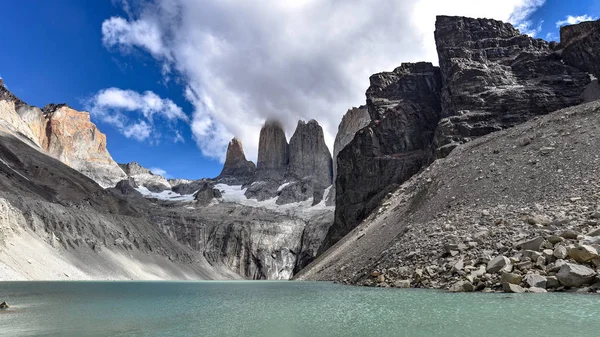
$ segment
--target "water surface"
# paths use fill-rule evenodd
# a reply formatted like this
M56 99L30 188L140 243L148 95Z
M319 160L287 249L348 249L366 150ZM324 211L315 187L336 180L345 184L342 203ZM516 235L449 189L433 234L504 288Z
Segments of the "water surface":
M343 286L329 283L311 282L244 282L0 282L0 302L6 300L12 308L0 312L0 336L271 336L296 336L317 337L344 336L528 336L560 335L565 336L600 336L600 297L592 295L564 294L457 294L435 291L409 289L405 290Z

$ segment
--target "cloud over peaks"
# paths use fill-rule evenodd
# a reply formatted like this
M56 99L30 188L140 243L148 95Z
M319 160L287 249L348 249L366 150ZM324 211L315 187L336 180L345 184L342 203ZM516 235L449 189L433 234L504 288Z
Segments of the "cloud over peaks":
M599 18L597 17L593 17L587 14L583 14L585 15L575 16L569 15L564 19L566 20L561 20L556 22L556 26L557 28L565 25L571 25L580 23L580 22L597 20Z
M152 55L162 68L165 76L178 75L186 85L186 98L195 106L190 126L195 139L204 155L222 159L229 141L234 135L242 140L249 159L256 160L259 130L265 118L276 118L282 121L289 139L298 119L316 119L323 127L330 151L339 121L347 109L364 103L369 76L373 73L392 70L403 62L426 60L437 63L433 33L436 14L459 15L510 20L517 26L526 27L529 15L545 1L541 0L458 0L454 1L440 0L395 1L383 0L296 0L292 1L176 0L137 1L134 6L127 6L128 18L110 17L102 24L103 44L112 50L140 49Z

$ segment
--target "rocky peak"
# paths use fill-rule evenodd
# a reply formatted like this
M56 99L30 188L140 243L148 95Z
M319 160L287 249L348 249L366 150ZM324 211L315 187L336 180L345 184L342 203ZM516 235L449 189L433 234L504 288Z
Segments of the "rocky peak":
M289 160L289 147L281 122L274 120L267 120L261 129L260 133L257 166L257 172L259 175L259 179L282 179L285 173Z
M148 169L135 162L124 164L119 164L120 168L126 173L128 177L134 181L138 186L142 186L153 192L159 192L171 189L171 184L163 177L159 175L154 174Z
M332 158L329 149L325 143L323 129L314 119L307 122L300 120L294 133L290 140L289 147L289 167L288 172L293 177L311 180L322 188L329 186L332 182Z
M226 158L223 168L220 174L217 178L219 180L231 184L244 184L252 178L255 172L256 168L253 162L246 159L241 141L234 137L230 142L227 149Z

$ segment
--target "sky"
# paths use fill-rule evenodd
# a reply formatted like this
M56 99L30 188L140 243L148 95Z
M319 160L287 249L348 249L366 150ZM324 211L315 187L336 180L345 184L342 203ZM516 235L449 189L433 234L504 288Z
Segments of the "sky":
M559 42L559 26L600 18L600 0L395 0L107 0L103 1L71 0L0 0L0 29L3 48L0 54L0 76L11 91L31 105L43 106L49 103L66 103L76 109L90 112L92 120L107 136L108 150L118 163L135 161L167 177L194 179L217 176L221 170L227 144L234 136L242 140L248 159L256 161L259 131L265 119L274 118L281 120L289 140L299 119L316 119L324 129L327 144L331 150L339 121L348 108L363 104L370 74L392 70L403 62L428 61L438 64L433 36L435 15L457 15L492 18L513 23L523 34Z

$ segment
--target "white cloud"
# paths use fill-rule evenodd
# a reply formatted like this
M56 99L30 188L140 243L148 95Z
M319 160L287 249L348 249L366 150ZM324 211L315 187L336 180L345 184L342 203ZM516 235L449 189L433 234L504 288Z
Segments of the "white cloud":
M93 96L84 102L85 107L90 113L92 117L106 123L113 125L124 135L128 138L132 138L141 141L145 141L153 132L155 136L151 141L156 142L159 134L156 130L156 126L154 120L158 118L166 121L168 125L173 125L179 121L189 122L189 117L184 113L182 109L169 99L163 99L151 91L147 91L141 94L131 90L124 90L116 88L107 88L99 91ZM182 138L178 131L175 131L177 136L174 140L179 142L178 138Z
M587 14L579 16L576 16L568 15L565 20L557 21L556 23L556 27L560 27L564 25L571 25L586 21L593 21L598 19L598 17L593 17Z
M162 176L163 177L167 178L169 176L167 172L166 171L162 169L157 167L154 167L149 169L153 174Z
M437 63L433 32L436 14L494 18L510 22L534 34L528 18L545 0L420 0L416 1L358 0L235 1L231 0L155 0L151 2L139 2L137 7L127 3L128 18L111 17L102 24L103 42L107 47L125 51L134 48L149 52L159 63L167 80L177 73L187 86L186 97L195 107L191 123L194 138L205 155L223 159L226 145L234 135L243 140L249 159L256 160L259 132L262 122L269 117L280 118L290 138L298 119L316 119L323 126L330 151L340 118L347 109L364 103L369 76L373 73L392 70L403 62L426 60Z

